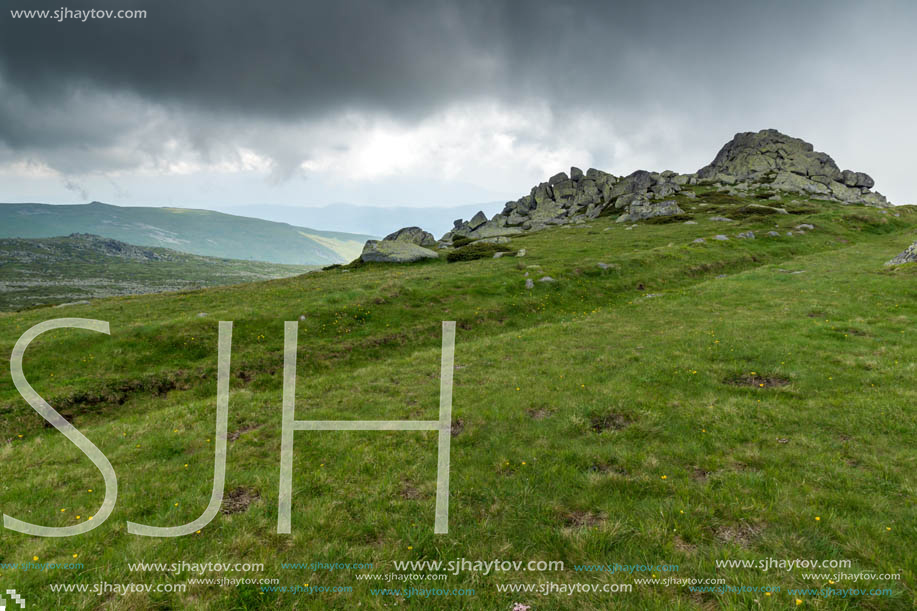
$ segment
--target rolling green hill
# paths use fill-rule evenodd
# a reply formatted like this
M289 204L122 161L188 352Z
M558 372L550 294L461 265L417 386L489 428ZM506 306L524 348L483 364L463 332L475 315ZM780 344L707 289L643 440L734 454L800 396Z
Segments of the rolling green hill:
M350 261L358 256L365 241L373 236L322 231L280 223L204 210L179 208L121 207L95 202L86 205L0 204L0 237L40 238L82 233L94 234L141 246L155 246L206 256L302 265L324 265Z
M66 309L66 315L109 321L111 336L72 329L50 332L36 340L25 355L25 373L34 389L104 452L118 474L118 504L108 521L86 535L42 539L0 529L0 562L82 562L83 569L0 570L4 586L24 592L32 608L103 609L512 609L515 602L541 610L912 609L917 599L917 418L916 265L883 266L916 239L917 207L881 209L801 198L782 215L751 206L760 200L692 185L673 197L685 213L673 222L616 223L608 217L516 236L499 247L526 255L449 261L444 257L412 264L355 264L293 278L186 293L112 298ZM99 508L105 489L97 468L23 401L6 372L0 376L0 505L7 515L52 527L79 524ZM438 434L432 431L295 432L291 535L277 534L284 321L298 321L297 420L409 420L438 418L441 324L456 320L448 535L433 534ZM222 512L198 533L174 540L128 535L126 521L171 527L195 520L208 504L212 482L218 320L233 321L226 488ZM396 569L394 562L459 560L562 561L551 570L449 571L428 567ZM61 313L45 308L0 316L0 353L8 355L24 331ZM100 581L187 587L185 591L114 594L52 590L60 583L90 588ZM128 568L134 563L263 563L263 570L196 573L190 569ZM841 570L757 569L766 558L851 562ZM538 592L551 584L628 587L629 591ZM611 564L678 566L676 571L606 571ZM200 577L255 580L232 588L192 582ZM813 592L828 588L864 588L864 593L832 596ZM371 563L372 567L327 569L310 563ZM435 587L455 595L420 594ZM674 577L688 582L643 582Z
M61 304L94 298L185 290L294 276L313 270L315 266L300 266L207 257L178 252L170 249L138 247L115 240L87 234L74 234L66 237L34 239L0 239L0 311L20 309L45 304Z

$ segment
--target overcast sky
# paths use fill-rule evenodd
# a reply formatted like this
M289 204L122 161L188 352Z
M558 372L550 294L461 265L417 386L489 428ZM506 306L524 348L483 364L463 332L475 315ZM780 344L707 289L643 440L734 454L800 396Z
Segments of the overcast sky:
M812 142L842 167L871 173L878 189L896 203L917 203L914 150L917 120L917 2L760 2L592 2L471 0L268 2L224 0L88 1L0 0L0 201L78 203L94 200L126 205L177 205L218 209L243 204L319 205L340 202L377 205L450 205L517 198L550 175L574 165L625 174L637 169L694 171L709 162L735 132L774 128ZM147 10L146 19L13 19L10 10L60 7Z

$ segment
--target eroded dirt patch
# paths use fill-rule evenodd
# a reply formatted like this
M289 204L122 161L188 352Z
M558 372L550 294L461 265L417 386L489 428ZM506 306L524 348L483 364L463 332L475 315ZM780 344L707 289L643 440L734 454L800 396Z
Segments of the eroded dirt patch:
M591 428L594 432L599 433L608 430L616 431L626 428L631 422L631 418L626 415L614 412L591 418Z
M593 473L600 473L607 474L612 473L620 475L627 475L627 471L622 467L617 465L610 464L600 461L589 466L588 470Z
M697 546L686 541L679 536L676 536L674 540L674 548L678 551L688 554L691 554L697 551Z
M451 421L451 436L456 437L464 431L465 427L465 423L463 419L458 418Z
M400 495L403 499L412 500L418 500L424 498L425 496L422 491L410 482L403 482L401 486Z
M242 486L230 491L224 496L222 510L223 515L230 515L240 513L246 511L250 504L261 497L258 491L253 488Z
M526 411L531 419L536 420L541 420L547 417L551 414L550 410L543 408L531 408Z
M715 529L714 533L717 539L724 543L731 543L745 547L762 532L763 526L743 523L742 524L721 526Z
M780 376L769 376L754 374L743 374L727 378L722 382L728 385L741 387L764 388L784 387L790 384L790 380Z
M602 513L596 513L588 511L574 511L563 514L563 521L566 527L578 528L593 527L599 525L604 522L607 518L606 514Z
M230 433L227 438L229 441L233 442L240 438L241 435L245 433L259 428L259 426L255 424L246 424L236 430Z

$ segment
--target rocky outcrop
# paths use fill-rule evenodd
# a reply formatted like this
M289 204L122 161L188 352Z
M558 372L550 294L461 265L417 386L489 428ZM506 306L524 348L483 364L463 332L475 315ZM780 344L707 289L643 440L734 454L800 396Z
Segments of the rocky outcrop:
M656 217L677 215L685 213L673 199L660 202L635 201L628 206L627 212L616 219L616 222L634 222Z
M611 211L626 210L621 221L641 220L651 210L668 210L649 203L678 195L687 186L703 183L737 195L763 189L777 192L771 199L782 199L779 193L804 195L846 204L862 204L881 207L889 205L884 196L871 190L874 186L874 180L865 173L839 169L831 157L824 153L815 151L813 145L773 130L739 133L720 150L713 161L695 174L679 174L673 171L653 172L639 170L621 178L593 168L585 172L573 166L569 174L561 172L531 189L529 195L507 203L502 211L489 220L481 211L468 221L457 220L453 229L442 238L447 243L459 236L473 239L509 235L526 231L536 231L549 226L584 222ZM695 192L688 190L685 195L694 196Z
M467 221L458 219L438 243L439 248L448 248L457 237L475 240L503 237L540 230L553 225L579 224L603 215L614 214L619 222L634 222L655 217L684 214L673 197L693 199L705 193L691 188L696 185L711 186L731 194L780 201L789 193L843 203L885 207L890 205L884 196L873 190L874 180L866 173L839 169L831 156L815 150L811 144L772 129L738 134L720 150L712 162L693 174L680 174L672 171L654 172L638 170L623 178L592 168L584 172L576 167L556 174L532 188L528 194L514 201L507 202L502 211L489 219L481 210ZM426 248L438 245L432 235L415 226L399 230L380 241L368 241L361 259L365 261L406 261L435 257L436 253ZM788 214L787 208L748 203L740 212L753 208L759 213ZM713 216L711 220L730 221L727 217ZM717 236L713 239L726 240L727 236Z
M812 144L770 129L757 132L739 133L719 151L713 162L698 171L697 178L722 186L733 185L735 190L741 191L760 186L768 186L773 190L799 194L846 203L855 203L881 207L889 205L884 196L871 190L874 186L874 180L866 173L840 169L829 155L815 150Z
M479 211L470 221L456 220L454 228L441 239L448 243L458 236L474 239L517 234L526 231L536 231L552 225L575 224L596 218L606 210L625 209L634 204L640 206L656 199L663 199L679 192L684 185L697 183L694 175L681 175L671 171L656 173L639 170L623 178L592 168L585 172L573 166L569 174L561 172L531 189L530 193L515 201L508 202L500 213L489 220Z
M917 263L917 242L915 242L901 253L886 263L886 265L898 265L906 263Z
M431 258L437 258L437 253L425 247L435 245L436 241L432 234L417 227L405 227L387 236L382 240L370 240L365 243L360 259L365 262L391 262L400 263L411 262Z

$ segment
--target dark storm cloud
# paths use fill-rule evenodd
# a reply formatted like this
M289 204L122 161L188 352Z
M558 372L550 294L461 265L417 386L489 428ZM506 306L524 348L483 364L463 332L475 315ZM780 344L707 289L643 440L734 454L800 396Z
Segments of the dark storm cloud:
M6 84L35 98L67 96L76 87L132 92L152 101L283 118L309 116L349 108L381 110L404 116L427 112L446 102L486 95L510 100L515 96L538 96L569 105L653 102L646 96L671 96L716 84L748 82L754 75L775 76L782 71L792 78L807 53L819 52L819 42L865 24L844 22L841 3L655 2L651 3L461 0L305 2L174 1L94 0L63 2L12 0L10 8L146 9L147 18L131 20L92 19L87 22L0 18L0 60Z
M292 168L309 156L308 145L274 136L279 126L316 122L346 112L379 115L410 125L450 105L487 100L508 108L533 102L549 105L561 129L565 117L587 110L607 120L618 136L641 132L630 142L658 148L684 145L666 124L692 125L680 138L709 150L737 130L808 125L816 132L832 125L867 132L867 122L850 116L858 108L877 114L881 106L913 99L913 79L905 78L917 59L912 30L917 4L822 2L662 1L658 2L457 0L280 1L174 0L8 0L0 17L0 150L32 154L73 171L131 165L165 153L164 138L178 139L205 155L228 134L268 132L272 143L258 143L281 166ZM7 9L61 9L146 10L146 19L47 20L11 18ZM68 153L73 146L86 153L78 158Z

